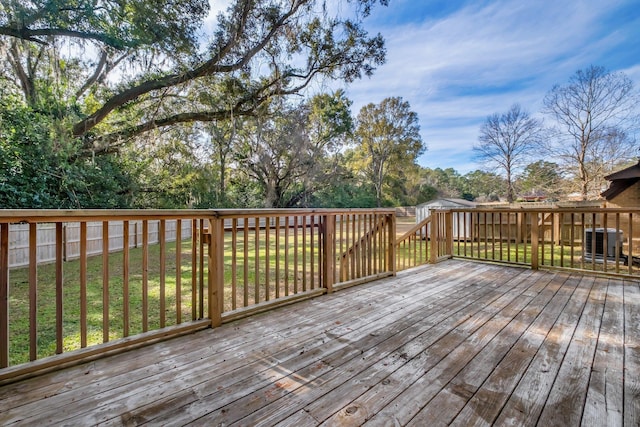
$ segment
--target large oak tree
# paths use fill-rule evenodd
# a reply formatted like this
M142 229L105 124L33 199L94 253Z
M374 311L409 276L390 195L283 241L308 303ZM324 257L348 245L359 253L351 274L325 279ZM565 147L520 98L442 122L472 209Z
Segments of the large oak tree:
M7 0L0 8L0 53L8 59L2 69L5 88L22 94L25 101L35 108L53 103L59 106L56 113L70 135L81 140L84 152L92 155L111 152L125 141L149 130L185 123L212 121L229 117L231 111L236 116L251 115L264 103L274 97L298 93L319 76L350 81L370 74L385 58L384 42L380 35L369 36L363 27L363 20L376 3L387 5L388 0L344 0L355 7L340 10L353 10L349 18L331 15L323 1L316 0L233 0L226 11L219 14L215 28L207 34L202 23L208 12L208 0ZM199 103L197 98L188 97L190 86L204 78L215 79L225 101L217 105Z

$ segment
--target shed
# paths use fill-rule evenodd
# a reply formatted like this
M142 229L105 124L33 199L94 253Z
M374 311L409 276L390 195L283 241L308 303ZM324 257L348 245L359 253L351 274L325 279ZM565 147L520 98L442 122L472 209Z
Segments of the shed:
M460 209L461 208L467 209L472 208L476 208L477 204L467 200L455 198L442 198L429 201L416 206L416 223L419 223L430 215L432 210L451 209L456 208ZM455 213L453 219L453 238L457 239L462 236L462 237L471 235L471 213ZM458 224L466 229L462 232L459 232L458 228Z

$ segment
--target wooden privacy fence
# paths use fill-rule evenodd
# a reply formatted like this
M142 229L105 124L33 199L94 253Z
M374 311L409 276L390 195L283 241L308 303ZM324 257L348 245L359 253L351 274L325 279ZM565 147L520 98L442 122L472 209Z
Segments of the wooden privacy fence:
M29 242L30 224L9 224L9 267L20 267L29 265ZM37 227L36 255L38 264L42 264L55 262L57 246L56 224L50 223L39 223ZM80 242L81 225L78 221L71 223L64 223L62 227L62 252L63 260L66 261L80 258ZM86 226L87 230L87 256L101 255L103 246L103 222L88 222ZM111 252L123 251L125 238L123 222L108 223L109 248ZM139 248L142 244L143 221L129 221L127 241L130 248ZM159 234L160 220L148 221L147 243L152 244L159 244ZM165 241L170 242L175 241L177 220L167 220L165 224ZM191 236L191 221L181 221L181 236Z
M168 210L0 211L0 383L113 351L220 324L245 315L352 285L395 274L395 213L394 209L304 210ZM27 235L27 266L11 267L11 254L17 243L11 237L14 224L21 224ZM38 255L41 235L51 233L53 255L48 264L42 264L43 257ZM77 227L78 258L70 261L68 246L71 227ZM100 236L92 235L92 227L100 230Z

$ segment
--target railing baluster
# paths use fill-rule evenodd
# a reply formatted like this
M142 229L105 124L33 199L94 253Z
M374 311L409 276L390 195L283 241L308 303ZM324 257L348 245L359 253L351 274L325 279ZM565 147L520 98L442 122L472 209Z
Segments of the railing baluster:
M271 217L264 217L265 223L265 301L269 301L271 292L270 287L270 237Z
M592 270L595 271L596 269L596 251L597 247L596 245L597 241L596 234L596 214L592 212L591 227L592 225L591 233L592 231L591 238L591 260Z
M205 222L204 219L200 219L199 224L199 278L199 287L198 291L199 301L198 300L199 308L199 314L198 318L201 319L205 318L204 307L204 272L205 268L204 257L204 249L205 245L204 238L205 227L204 226Z
M315 287L315 258L314 260L315 254L315 247L316 245L314 229L315 229L315 216L311 214L310 219L310 261L309 259L310 265L310 288L312 291Z
M563 212L562 211L559 215L559 221L558 219L559 227L559 237L558 235L560 246L560 267L564 267L564 255L565 249L563 233L565 226L564 221L565 223L565 217Z
M255 217L254 232L254 271L255 275L254 280L254 304L258 304L260 301L260 258L259 254L260 248L260 217Z
M80 330L81 348L85 348L87 345L87 225L84 221L80 223Z
M583 269L585 268L586 246L585 231L586 231L585 226L585 218L586 218L584 213L582 213L581 216L580 232L581 252L581 257L580 268Z
M238 250L237 245L237 218L233 218L231 228L231 239L232 237L231 246L232 255L231 266L231 309L234 310L237 308L237 254Z
M160 264L159 266L160 270L159 274L160 276L159 280L160 290L160 328L164 328L166 325L166 222L163 218L159 223L159 234Z
M575 235L575 217L574 213L571 213L570 216L570 240L569 238L570 244L570 267L574 269L575 259L575 242L576 244Z
M38 304L38 291L37 268L37 223L29 223L29 303L29 350L30 360L33 361L37 359L37 344L38 326L37 322Z
M621 245L622 243L620 237L620 213L615 213L615 227L616 231L615 236L615 272L620 274L620 261Z
M307 253L308 249L307 244L307 235L306 230L307 232L308 216L302 216L303 223L302 230L302 290L303 292L307 290Z
M110 302L109 291L109 222L105 220L102 224L102 292L103 314L103 343L107 343L110 339L109 328L110 310L109 300Z
M275 298L280 298L280 264L281 260L280 251L280 217L276 215L275 222L275 276L274 280L275 284Z
M177 218L176 222L175 257L175 264L176 280L175 293L176 315L176 324L181 324L182 322L182 273L182 234L182 220Z
M123 336L125 337L129 336L130 330L130 317L129 308L130 304L129 289L129 260L130 256L129 243L129 221L124 221L123 224L123 287L122 291L123 297Z
M149 282L148 278L149 260L149 227L148 220L143 220L142 231L142 300L142 328L143 332L147 332L149 328L149 316L148 312L149 306L148 298L149 292ZM194 268L192 271L192 320L195 320L196 316L196 272ZM193 229L192 265L195 267L196 263L196 246L197 239L195 233L197 228L194 220Z
M243 274L243 306L246 307L249 305L249 239L249 218L245 217L243 220Z
M284 286L285 296L288 296L290 294L289 287L289 276L290 272L289 259L289 243L290 221L290 217L285 215L284 219L285 223L284 228Z
M192 322L197 319L197 300L198 290L197 286L198 264L198 256L197 256L199 236L198 225L198 220L193 218L192 225L191 270L192 285L191 294L191 304ZM143 239L148 235L148 231L143 231ZM147 287L146 282L143 286L143 292L146 292ZM146 219L143 223L143 229L146 225ZM146 315L142 318L146 320Z
M629 244L628 265L628 274L631 275L633 274L633 215L634 214L630 213L628 214L629 220Z
M603 258L603 272L607 272L607 259L609 255L608 250L608 221L607 214L603 212L602 216L603 236L602 248Z
M63 292L63 279L64 241L64 232L63 223L57 221L56 226L56 258L55 262L56 276L55 282L56 306L56 324L55 328L56 332L56 354L63 354L63 349L64 336L63 333L64 316L63 305L64 301ZM102 256L108 260L108 254ZM106 316L106 322L108 326L108 316ZM108 269L107 271L107 278L108 276Z
M294 218L294 261L293 259L294 265L294 273L293 271L294 279L294 294L298 294L298 282L299 260L298 256L299 252L299 244L298 240L299 224L299 217L297 214Z

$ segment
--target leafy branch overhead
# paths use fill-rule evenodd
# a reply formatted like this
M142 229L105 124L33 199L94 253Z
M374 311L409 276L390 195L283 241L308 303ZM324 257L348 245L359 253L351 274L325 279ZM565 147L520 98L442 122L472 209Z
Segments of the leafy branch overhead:
M26 103L35 106L46 103L52 89L72 135L82 138L85 149L94 152L110 152L113 146L150 130L184 123L213 121L231 115L251 115L270 98L298 93L316 79L322 77L351 81L371 74L385 59L384 41L380 35L368 35L362 22L376 3L386 5L388 0L360 0L344 1L354 7L350 18L331 16L323 2L314 0L236 0L218 17L215 28L204 22L210 9L208 0L163 0L159 2L147 0L11 0L0 6L0 43L12 60L1 69L10 90L22 95ZM201 103L193 93L194 85L217 94L218 103ZM205 80L210 84L197 83Z

